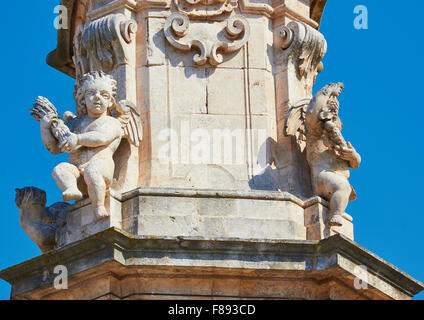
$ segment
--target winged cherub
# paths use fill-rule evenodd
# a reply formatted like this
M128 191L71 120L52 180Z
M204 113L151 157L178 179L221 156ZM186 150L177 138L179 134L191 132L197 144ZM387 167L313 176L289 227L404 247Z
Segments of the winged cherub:
M65 121L61 120L55 107L45 98L39 97L30 113L40 122L42 142L52 154L69 153L69 163L60 163L53 171L53 176L58 186L63 192L62 196L64 201L80 200L88 194L96 217L105 217L109 215L105 207L105 198L113 181L115 165L113 156L120 144L123 137L127 137L130 141L138 146L141 136L141 126L139 116L133 104L128 101L115 102L117 83L112 77L102 72L95 71L87 74L77 81L74 97L76 101L77 117L68 111L64 115Z
M341 83L331 83L320 90L312 99L303 99L289 109L285 127L285 135L290 136L295 136L302 151L306 148L306 157L311 169L312 183L316 194L329 201L330 205L329 225L338 226L343 225L343 217L349 201L356 200L356 195L348 180L350 176L350 168L358 168L362 159L350 142L346 142L341 133L342 124L338 115L339 103L337 99L345 86Z

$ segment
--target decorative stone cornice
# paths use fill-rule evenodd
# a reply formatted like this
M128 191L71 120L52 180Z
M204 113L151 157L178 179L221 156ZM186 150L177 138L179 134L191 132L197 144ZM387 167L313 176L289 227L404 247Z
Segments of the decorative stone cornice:
M57 45L57 49L51 52L47 58L47 63L51 66L75 78L75 68L72 57L73 55L73 40L80 22L75 19L75 15L78 7L85 4L86 0L61 0L61 4L67 8L69 17L74 17L70 22L70 28L58 30ZM283 7L276 1L277 5L274 7L264 3L251 2L250 0L239 0L239 8L242 13L260 14L270 18L274 18L282 14L286 14L295 20L304 22L317 29L326 1L327 0L312 0L311 7L310 19L303 17L287 7ZM135 13L149 9L155 9L166 10L170 8L171 0L118 0L97 10L93 10L87 14L90 19L99 18L111 12L112 9L116 10L124 8L131 10Z
M209 198L232 199L270 200L279 201L286 201L291 202L305 209L317 204L321 204L324 206L328 206L328 202L319 197L314 197L304 201L297 197L287 192L260 191L224 190L198 190L178 188L151 188L143 187L121 194L113 195L117 200L124 202L139 196L155 196L160 197L160 196L176 198ZM74 204L72 210L76 209L81 204Z
M261 14L266 16L270 18L272 17L274 12L274 8L271 6L265 3L260 3L252 2L249 0L239 0L240 10L243 13L250 13Z
M223 14L231 12L238 7L238 0L173 0L175 5L178 9L178 11L190 17L195 18L215 17Z
M295 21L298 21L310 26L315 29L319 29L319 23L298 13L298 12L294 10L288 6L283 4L280 5L276 7L275 6L272 17L274 19L284 16L289 18Z
M116 1L112 1L108 4L100 8L92 10L88 12L87 17L92 20L98 19L102 17L113 13L119 10L124 9L128 9L132 11L136 11L137 5L137 0L114 0Z
M370 288L362 292L375 299L408 299L424 289L424 285L360 246L344 237L339 235L320 241L266 240L258 239L254 240L229 238L205 239L190 237L164 237L134 236L114 227L63 248L48 253L7 269L0 271L0 277L12 284L12 299L33 299L37 291L42 291L46 295L55 291L53 287L54 274L46 271L52 270L57 265L67 265L70 281L78 280L79 275L84 276L85 271L111 272L125 268L132 270L136 267L171 268L175 267L192 268L200 272L217 274L222 271L227 274L247 268L246 276L252 276L252 270L261 270L261 275L277 279L288 272L302 274L308 273L309 278L319 274L321 280L335 276L353 288L353 280L357 266L365 266ZM254 255L262 257L258 260L252 259ZM87 276L79 280L87 280ZM166 262L162 257L167 256ZM299 262L293 265L292 261Z

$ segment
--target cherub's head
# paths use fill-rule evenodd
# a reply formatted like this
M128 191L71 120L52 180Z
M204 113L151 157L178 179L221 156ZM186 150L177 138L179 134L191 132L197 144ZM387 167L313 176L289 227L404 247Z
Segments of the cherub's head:
M324 88L321 89L322 94L327 96L331 96L338 97L341 93L344 88L344 84L342 83L329 83L331 84L327 84Z
M344 88L344 84L342 83L331 83L327 85L322 89L321 88L321 92L327 99L327 106L331 108L337 113L338 113L339 107L339 102L337 98L339 97L342 92Z
M87 114L98 117L106 113L111 108L114 106L115 102L117 87L117 83L112 76L108 75L101 71L95 71L85 75L77 81L74 97L76 101L76 111L78 116Z

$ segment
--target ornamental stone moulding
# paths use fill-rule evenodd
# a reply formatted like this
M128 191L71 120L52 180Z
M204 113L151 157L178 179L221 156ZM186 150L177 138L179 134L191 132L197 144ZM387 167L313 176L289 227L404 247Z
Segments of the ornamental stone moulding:
M159 299L171 296L181 299L203 296L207 298L355 299L372 298L410 298L424 286L354 246L354 219L346 212L348 205L357 196L349 180L351 170L360 167L361 156L342 134L339 97L344 87L342 83L331 83L314 94L312 89L327 47L324 37L317 29L327 0L60 0L69 16L68 28L58 30L58 48L49 55L47 63L77 79L74 94L75 110L63 114L46 98L38 97L30 113L39 123L42 143L51 154L69 154L68 161L56 164L52 177L62 192L63 201L47 206L47 193L34 187L15 189L21 227L46 255L0 272L0 277L12 283L11 299L136 299L154 295ZM57 262L68 267L70 291L54 289L54 275L45 275ZM355 291L352 280L361 264L369 269L372 290ZM204 291L204 283L195 280L209 274L212 267L223 271L206 281L218 281L221 290ZM147 276L140 280L151 283L152 290L132 290L131 277L140 270ZM219 279L229 271L241 288L249 286L254 289L237 291ZM319 270L299 268L293 261L306 261L305 266L320 265ZM218 265L216 256L241 248ZM294 279L299 290L286 290L288 277ZM269 283L271 279L284 279L278 286ZM184 281L172 281L178 275L183 270ZM114 281L113 290L101 284ZM258 263L252 263L252 254L261 258ZM152 251L159 252L159 259L150 256ZM176 256L164 262L161 256ZM339 259L341 245L346 254ZM113 276L117 271L122 281Z
M191 24L189 17L185 14L176 12L170 15L165 22L165 36L168 42L175 48L182 51L189 51L193 50L200 51L192 57L195 64L201 66L208 62L215 67L224 61L223 55L234 52L242 48L247 42L250 36L250 27L246 19L240 16L234 16L225 21L226 25L223 31L222 22L204 24L204 23Z
M175 4L179 12L186 14L187 16L195 18L214 17L227 13L232 12L238 5L238 0L174 0L174 4Z

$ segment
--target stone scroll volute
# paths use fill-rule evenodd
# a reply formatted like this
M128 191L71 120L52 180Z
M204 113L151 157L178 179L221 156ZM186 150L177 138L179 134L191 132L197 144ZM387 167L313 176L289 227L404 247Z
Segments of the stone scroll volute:
M281 53L282 59L281 65L294 68L293 73L297 76L297 80L300 81L305 91L304 94L310 97L312 96L312 90L317 74L322 71L323 67L322 60L327 50L327 43L323 35L318 31L303 23L292 21L286 26L281 27L278 31L278 35L279 40L278 49Z
M197 24L192 27L191 26L189 17L185 14L176 12L169 16L165 23L165 36L169 44L175 48L182 51L189 51L194 50L198 52L194 54L193 59L195 64L201 66L208 62L214 66L221 64L224 60L224 55L238 50L246 44L250 35L250 28L246 19L240 16L235 16L226 20L226 25L223 29L225 35L225 39L219 39L216 31L207 24Z
M164 32L167 42L176 49L183 52L194 51L193 60L198 67L208 63L214 67L224 62L224 56L240 49L246 44L250 37L250 27L248 21L240 15L236 15L232 12L238 7L238 1L234 0L173 0L176 11L169 15L165 23Z
M82 55L87 54L90 64L90 71L102 71L109 73L118 66L127 63L129 58L128 47L132 40L131 35L137 33L137 25L136 21L129 19L122 14L114 14L92 21L83 31L81 26L77 29L75 40L75 61L86 58ZM83 63L84 67L87 68L87 64Z

